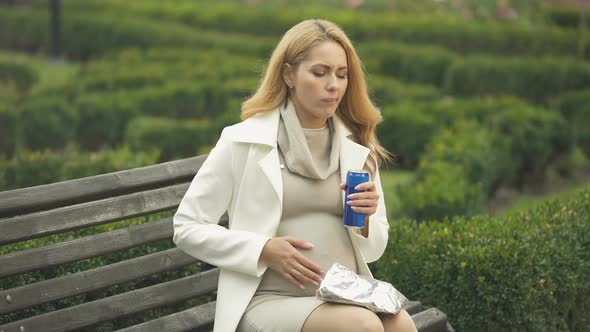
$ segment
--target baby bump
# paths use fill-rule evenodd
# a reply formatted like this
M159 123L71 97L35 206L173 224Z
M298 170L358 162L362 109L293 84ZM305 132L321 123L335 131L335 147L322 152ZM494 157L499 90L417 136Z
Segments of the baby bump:
M314 245L312 249L296 249L302 254L320 266L326 271L331 267L333 263L337 262L356 272L357 270L356 260L350 237L347 230L343 225L341 217L323 214L307 214L299 217L281 221L276 236L289 236L301 239ZM278 274L271 270L267 270L264 275L259 287L257 293L262 293L266 292L297 296L313 296L317 287L310 283L305 284L306 289L302 290L293 285Z

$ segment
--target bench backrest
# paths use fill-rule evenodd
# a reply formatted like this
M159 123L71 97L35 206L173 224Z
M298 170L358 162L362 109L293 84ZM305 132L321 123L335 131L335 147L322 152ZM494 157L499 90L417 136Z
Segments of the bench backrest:
M218 269L212 269L176 248L172 242L172 216L195 174L205 159L205 155L136 169L0 193L0 331L67 331L99 326L120 319L136 326L111 326L113 330L122 327L126 330L151 331L182 331L212 324L214 311L211 295L199 296L213 292L217 288ZM163 310L170 310L174 303L179 311L160 317ZM166 308L159 311L146 311L154 308ZM155 318L144 323L148 316Z

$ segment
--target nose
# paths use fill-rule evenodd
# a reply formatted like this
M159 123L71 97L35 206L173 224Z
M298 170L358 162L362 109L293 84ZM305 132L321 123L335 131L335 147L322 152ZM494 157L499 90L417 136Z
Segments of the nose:
M335 91L338 87L338 83L339 83L337 78L336 75L328 75L328 80L326 84L326 89L329 91Z

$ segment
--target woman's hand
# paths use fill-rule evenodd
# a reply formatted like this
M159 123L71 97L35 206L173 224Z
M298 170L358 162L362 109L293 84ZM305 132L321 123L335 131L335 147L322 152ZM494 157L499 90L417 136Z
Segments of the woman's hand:
M266 265L272 270L276 272L299 288L304 289L303 283L306 282L319 286L324 272L321 267L300 253L294 248L307 249L311 249L313 245L302 240L287 236L272 238L266 243L259 258L260 262Z
M367 218L372 215L376 213L378 202L380 196L376 189L375 183L373 181L369 181L358 185L355 190L365 191L349 195L346 199L346 204L350 205L355 212L366 214ZM340 187L342 190L346 190L346 183L342 183Z

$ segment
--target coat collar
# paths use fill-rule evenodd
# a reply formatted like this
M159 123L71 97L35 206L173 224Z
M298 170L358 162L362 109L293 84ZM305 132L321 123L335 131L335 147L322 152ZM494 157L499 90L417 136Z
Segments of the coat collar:
M282 199L282 183L280 179L279 158L276 152L277 144L277 138L281 107L286 107L286 103L271 111L260 113L238 124L236 129L238 129L233 137L233 141L238 142L251 143L265 145L269 146L274 153L269 153L265 159L261 161L260 165L271 182L279 197ZM334 122L339 128L341 144L340 145L340 167L341 181L346 182L347 170L354 170L363 169L368 156L370 152L370 149L353 141L350 137L352 133L338 116L334 114Z
M267 145L274 148L277 146L277 138L280 114L280 109L287 106L282 104L278 107L271 111L260 113L248 119L243 122L238 135L234 139L234 141L239 142L261 144ZM349 139L352 133L346 126L340 118L335 113L334 118L334 124L338 127L342 141L349 141L354 142ZM292 103L290 99L288 99L287 103Z

